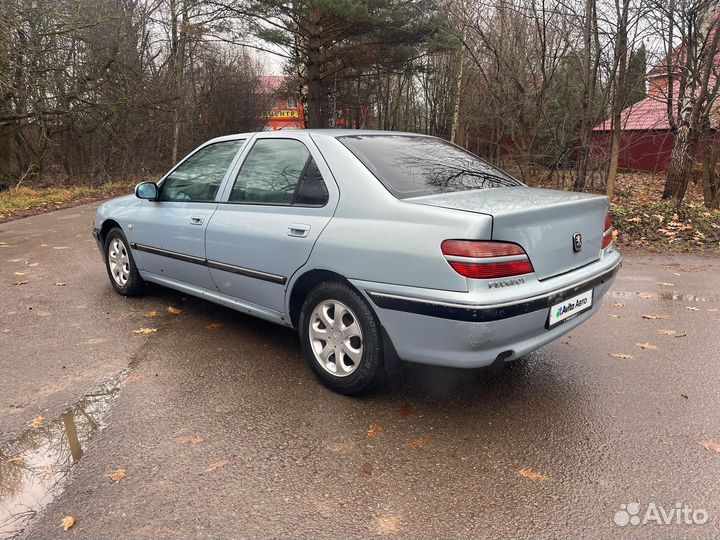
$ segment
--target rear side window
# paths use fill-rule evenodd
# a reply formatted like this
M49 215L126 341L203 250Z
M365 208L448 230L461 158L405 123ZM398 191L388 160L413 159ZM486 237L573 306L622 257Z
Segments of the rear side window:
M259 139L253 146L241 167L228 201L251 204L292 205L321 206L328 201L328 193L322 177L308 149L302 142L291 139Z
M314 160L311 156L307 163L305 170L301 176L301 180L296 193L294 203L299 205L322 206L328 202L328 191L320 172Z
M500 187L517 186L523 185L507 174L474 155L450 143L434 137L402 135L354 135L337 137L339 141L347 147L376 177L394 196L400 199L443 193Z
M211 144L200 149L179 165L162 183L159 200L166 201L213 201L220 185L229 166L245 139L237 140L225 141Z

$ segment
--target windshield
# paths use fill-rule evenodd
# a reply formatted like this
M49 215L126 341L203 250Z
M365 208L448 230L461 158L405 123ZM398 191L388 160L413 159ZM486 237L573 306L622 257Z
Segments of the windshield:
M521 186L520 182L476 156L448 142L433 137L404 135L351 135L337 137L378 179L393 195L400 199L443 193L500 187Z

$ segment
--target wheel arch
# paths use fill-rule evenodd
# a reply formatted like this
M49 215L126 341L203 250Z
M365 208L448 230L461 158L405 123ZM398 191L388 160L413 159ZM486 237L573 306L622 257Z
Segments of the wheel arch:
M342 283L348 286L362 297L365 297L349 280L340 274L329 270L312 269L304 273L294 281L290 294L288 313L292 327L298 330L300 315L304 301L308 293L317 285L324 282L331 281ZM391 338L380 321L378 320L382 334L385 365L385 370L390 374L399 372L401 368L401 360L398 355ZM370 301L371 312L375 309Z
M119 223L112 219L110 217L103 222L99 233L99 237L103 246L105 245L105 241L110 230L114 228L118 228L122 230L122 228Z
M290 322L295 329L298 329L300 315L304 301L307 295L313 288L321 283L330 281L342 283L350 287L360 294L360 293L346 278L339 274L329 270L313 269L304 273L293 282L288 305Z

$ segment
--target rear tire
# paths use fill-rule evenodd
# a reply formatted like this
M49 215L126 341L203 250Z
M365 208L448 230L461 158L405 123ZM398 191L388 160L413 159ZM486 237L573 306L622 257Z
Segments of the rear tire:
M313 371L323 384L334 391L346 395L357 395L368 392L378 387L385 378L383 343L380 324L368 303L352 288L339 282L326 282L312 289L305 300L300 314L299 329L302 350Z
M104 258L109 279L116 292L124 296L136 296L141 294L145 287L145 283L140 274L136 266L126 238L124 234L120 228L115 227L109 231L105 238L104 247Z

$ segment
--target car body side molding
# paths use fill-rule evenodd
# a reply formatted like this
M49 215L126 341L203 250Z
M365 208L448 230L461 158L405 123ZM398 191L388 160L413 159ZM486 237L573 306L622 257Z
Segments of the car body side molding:
M160 248L135 243L131 243L130 247L136 250L170 258L215 269L275 283L283 285L288 281L286 277L261 271L237 266L193 256Z

